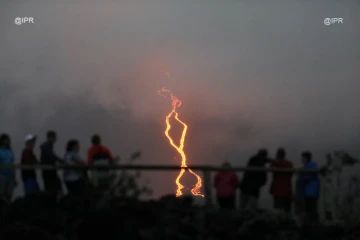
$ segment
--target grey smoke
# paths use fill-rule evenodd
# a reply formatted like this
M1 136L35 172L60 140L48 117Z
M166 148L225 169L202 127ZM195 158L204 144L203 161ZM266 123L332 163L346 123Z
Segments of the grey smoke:
M194 1L153 0L149 1L77 1L63 1L55 3L38 0L30 2L0 2L0 107L1 131L11 133L18 157L23 145L23 137L30 132L39 135L42 142L47 129L56 129L59 133L58 154L63 155L65 142L72 137L80 138L82 145L82 153L85 158L91 134L100 132L105 142L116 154L128 155L137 149L143 149L143 157L139 164L180 164L177 153L170 148L164 135L164 117L171 107L170 102L158 96L156 90L166 85L184 103L179 109L180 117L190 125L186 147L190 164L219 164L227 157L234 165L243 165L249 156L260 147L268 147L272 154L279 145L288 149L289 157L297 166L300 152L305 149L313 151L317 161L323 162L325 152L341 148L359 155L359 127L360 108L356 107L359 101L360 51L359 5L357 1L320 1L313 3L302 1ZM151 173L156 195L173 192L175 187L171 180L177 173ZM13 19L23 16L35 17L35 24L16 26ZM343 25L324 26L323 19L327 17L343 17ZM170 72L169 79L160 71Z

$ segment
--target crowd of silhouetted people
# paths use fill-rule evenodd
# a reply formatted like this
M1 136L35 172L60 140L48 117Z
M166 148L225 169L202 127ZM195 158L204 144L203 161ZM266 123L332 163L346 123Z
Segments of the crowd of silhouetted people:
M55 131L47 131L45 142L40 145L40 158L37 157L34 150L36 146L37 137L31 134L27 135L24 140L24 148L21 155L21 164L28 165L44 164L49 165L65 164L72 165L85 165L86 163L90 165L105 165L114 163L114 158L109 149L101 144L101 139L99 135L93 135L91 138L91 147L88 149L87 162L79 155L80 145L79 141L71 138L67 143L65 149L65 154L62 158L57 155L54 150L54 146L57 140L57 135ZM91 181L89 181L88 172L80 168L78 169L64 169L63 174L63 178L68 194L81 194L85 192L91 183L100 186L109 183L109 176L108 171L104 170L94 171L91 172ZM63 195L62 184L56 169L43 169L41 173L44 185L44 191L55 196L58 200ZM15 175L15 170L10 168L0 169L0 197L10 202L17 183ZM37 193L41 191L39 186L35 169L21 169L21 176L25 195L29 195ZM15 161L14 153L12 149L10 136L7 134L0 135L0 165L13 165Z
M318 206L318 202L320 191L320 179L319 175L316 171L312 172L300 172L297 178L295 187L293 187L293 171L286 172L274 171L272 174L272 180L270 189L270 193L273 198L273 207L279 210L288 216L290 214L293 204L296 216L300 222L306 222L310 224L315 224L319 221ZM236 209L236 193L238 188L240 190L239 203L239 208L255 211L258 209L258 203L261 190L267 181L267 171L245 171L241 180L237 176L236 172L231 169L231 165L226 161L222 166L228 170L220 171L215 175L214 184L218 204L221 208ZM279 148L274 159L269 158L267 150L263 149L259 150L258 153L251 157L247 165L249 167L265 167L281 169L293 169L293 163L287 159L285 149ZM311 152L305 150L300 157L304 169L309 169L318 170L317 163L313 161Z
M289 214L294 204L296 215L310 223L315 223L319 221L318 206L317 208L320 190L320 179L317 172L303 172L298 175L295 188L292 183L293 171L281 172L273 171L270 193L273 197L273 205L275 209L279 209L285 214ZM56 131L47 131L45 142L40 145L40 158L36 157L35 150L37 139L36 135L26 135L24 142L24 148L21 155L21 164L28 165L44 164L49 165L65 164L72 165L109 165L114 163L114 157L107 147L103 146L99 135L92 135L91 140L91 146L88 150L87 162L79 155L80 145L79 141L71 138L66 144L64 157L59 157L53 149L57 139ZM257 210L260 193L267 180L267 172L245 170L241 181L231 167L230 163L226 162L222 165L226 170L220 171L215 175L214 182L218 204L221 208L236 209L236 191L240 189L239 204L239 209ZM92 184L104 189L109 183L109 176L108 171L104 170L91 171L91 181L86 170L80 169L63 169L63 179L69 195L83 194ZM247 167L263 167L293 169L293 163L287 159L286 152L283 148L279 148L274 159L269 158L267 150L263 149L249 159ZM42 169L41 174L44 185L44 191L53 195L58 199L63 195L61 181L56 169ZM14 189L17 184L14 169L3 167L0 171L0 197L9 201L12 197ZM25 196L41 192L38 182L35 168L33 169L21 169L21 175ZM0 165L13 165L15 161L10 136L3 133L0 137ZM311 152L302 152L301 159L304 169L318 169L317 164L313 161Z

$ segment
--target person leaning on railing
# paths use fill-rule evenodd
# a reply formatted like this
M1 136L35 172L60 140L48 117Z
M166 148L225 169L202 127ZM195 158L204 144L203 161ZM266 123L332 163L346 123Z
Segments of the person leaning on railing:
M59 163L63 163L63 160L57 156L57 155L54 151L54 145L57 140L57 133L54 131L48 131L46 137L47 140L40 146L41 154L40 160L41 164L52 165L54 166ZM42 174L45 190L48 193L56 197L57 200L59 200L63 194L61 182L56 169L54 171L53 169L49 170L42 170Z
M292 185L292 180L293 172L273 172L273 177L271 185L270 192L273 197L274 208L280 210L285 216L290 217L291 208L292 202L292 196L293 192ZM293 169L293 164L286 157L286 152L284 148L279 148L277 152L275 161L271 165L272 168L282 168Z
M73 195L79 195L84 194L86 189L86 184L85 173L81 168L80 170L76 169L65 169L63 173L63 178L68 191L68 194ZM66 152L64 158L64 163L70 165L78 165L82 166L85 165L85 161L83 161L79 154L80 146L79 141L74 139L68 141L66 148Z
M36 175L36 170L34 169L22 169L21 172L21 176L23 183L25 196L26 195L34 194L40 191ZM34 153L34 149L36 142L37 137L31 134L25 137L25 147L22 153L21 159L21 163L24 165L34 165L38 163L37 157Z
M236 190L240 182L236 174L236 172L231 169L231 167L230 163L226 161L222 165L223 168L228 170L224 171L220 171L216 173L213 184L216 190L216 194L218 205L219 203L220 208L235 209Z
M258 208L258 203L260 195L260 190L265 184L267 180L267 173L264 171L245 171L243 177L239 186L241 191L240 198L240 209L247 209L255 212ZM260 149L257 154L251 157L248 162L247 167L252 167L263 168L268 162L268 153L266 149Z
M91 165L104 166L114 164L114 158L112 154L109 149L101 144L101 139L99 135L93 135L91 139L92 146L89 148L88 153L88 164ZM104 189L104 190L108 188L110 183L113 176L111 171L107 170L95 170L91 171L91 179L93 184L100 189Z
M316 173L300 173L300 180L303 187L304 201L304 205L307 216L307 220L308 224L312 225L316 225L319 220L318 206L318 202L320 191L320 181L319 174L315 172ZM304 169L310 169L314 170L318 169L317 163L313 161L311 152L303 152L301 156L304 167Z

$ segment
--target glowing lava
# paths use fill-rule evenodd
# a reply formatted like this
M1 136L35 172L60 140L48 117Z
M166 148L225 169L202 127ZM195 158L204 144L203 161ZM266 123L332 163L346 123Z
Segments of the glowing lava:
M192 195L205 197L200 193L200 189L202 185L202 180L200 176L195 173L189 168L187 166L186 161L186 157L185 153L183 149L187 130L187 125L178 118L178 113L176 112L176 108L181 106L182 102L171 93L172 92L164 87L157 91L159 95L172 100L172 110L166 117L166 127L165 134L168 139L170 143L178 152L181 156L182 160L181 165L182 169L176 179L176 183L178 187L176 193L177 198L182 195L182 189L185 187L179 182L184 173L186 169L197 178L197 182L191 191ZM174 115L175 121L177 121L184 126L181 136L180 143L179 147L176 145L171 137L170 138L169 131L171 127L170 118ZM163 94L164 93L168 93L170 97Z

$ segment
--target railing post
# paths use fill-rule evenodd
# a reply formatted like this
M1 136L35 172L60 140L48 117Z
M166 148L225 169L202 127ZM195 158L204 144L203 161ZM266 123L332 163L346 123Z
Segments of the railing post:
M204 177L204 186L205 202L205 206L208 207L212 206L212 193L211 188L212 190L211 177L211 173L208 169L204 169L203 171Z

